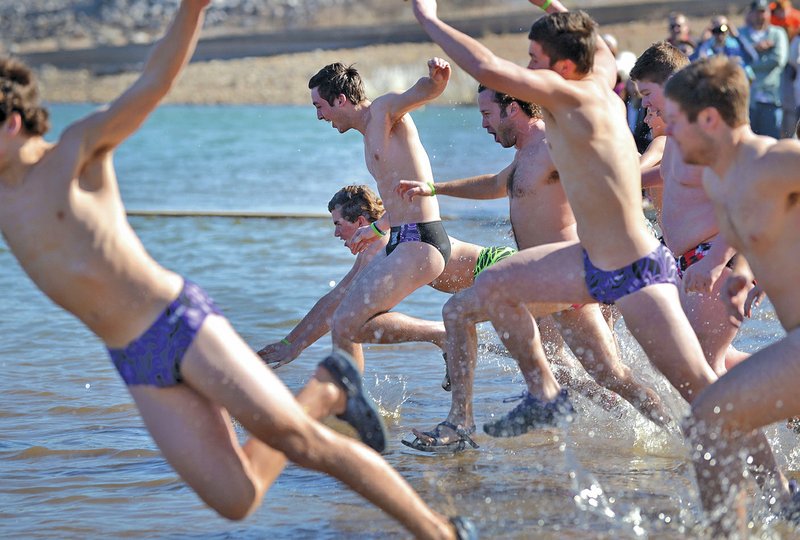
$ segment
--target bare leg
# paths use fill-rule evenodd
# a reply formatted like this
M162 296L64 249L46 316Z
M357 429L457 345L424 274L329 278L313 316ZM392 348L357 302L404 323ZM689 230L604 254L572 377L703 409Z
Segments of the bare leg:
M587 377L583 378L574 376L576 371L583 368L574 360L561 334L561 329L554 319L557 314L538 318L537 323L540 331L542 343L551 365L556 368L554 374L559 384L582 395L605 410L610 411L619 406L620 400L618 395L599 385L594 379ZM535 308L535 306L529 306L529 310Z
M365 323L357 340L361 343L368 343L391 344L411 342L429 342L444 350L445 346L445 327L442 322L420 319L396 312L387 312L376 315Z
M333 348L342 350L349 353L356 348L356 342L364 332L364 328L375 315L387 312L405 298L417 289L433 281L444 269L444 260L438 250L431 245L420 242L406 242L398 245L390 256L380 253L375 257L356 279L334 313L331 329ZM330 392L320 393L323 397L331 393L338 396L330 402L327 414L333 413L335 407L344 402L344 396L340 389L322 381L328 388ZM359 368L363 371L363 354Z
M800 380L800 331L794 330L786 338L755 353L747 360L732 369L717 382L702 392L692 405L692 416L689 428L694 446L700 445L700 449L692 455L703 505L710 514L715 535L726 536L746 525L744 518L734 522L725 519L725 511L720 505L733 499L742 488L745 465L741 451L753 456L753 462L762 464L763 469L777 468L765 439L757 429L783 419L800 414L800 394L796 391ZM774 477L779 499L783 504L787 504L788 494L785 478L779 473Z
M579 309L563 311L553 315L561 326L564 338L586 370L599 384L621 396L629 402L647 418L661 425L669 422L670 418L654 390L639 383L634 377L630 368L622 363L617 353L618 349L614 335L609 329L602 312L597 304L588 304Z
M536 323L526 304L536 301L537 316L542 316L568 307L554 302L583 303L592 301L582 282L582 265L579 268L580 246L572 241L524 250L496 264L482 272L473 287L478 292L480 304L484 306L497 333L519 365L532 396L549 402L559 394L560 387L551 370L544 351Z
M475 369L477 361L477 339L476 324L486 319L483 314L475 290L471 287L455 294L444 304L443 317L447 339L446 343L447 361L451 384L451 409L445 421L469 430L474 426L473 405L472 401ZM440 445L458 441L460 437L454 430L442 425L438 429ZM427 444L434 444L433 438L425 434L422 430L412 429L413 434Z
M432 511L403 479L377 454L360 443L334 433L309 417L288 390L239 337L224 318L210 315L184 358L181 369L186 384L168 388L137 386L130 388L147 426L166 459L203 500L222 515L231 519L242 519L258 506L264 494L289 460L302 466L332 475L400 521L416 536L431 538L453 538L453 530L444 517ZM239 448L226 411L230 411L255 438Z
M728 358L730 358L730 364L734 365L749 356L737 350L731 345L736 335L738 329L730 323L726 308L720 298L720 291L731 271L726 267L722 274L715 284L710 294L685 293L681 289L681 302L688 319L697 336L706 358L709 364L718 376L724 374L727 369Z

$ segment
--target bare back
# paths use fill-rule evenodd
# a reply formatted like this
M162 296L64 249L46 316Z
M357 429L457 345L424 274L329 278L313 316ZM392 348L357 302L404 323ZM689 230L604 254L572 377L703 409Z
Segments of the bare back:
M773 303L778 317L785 329L790 331L800 326L800 289L797 285L800 280L800 192L797 188L796 173L800 165L800 142L786 139L776 142L770 138L751 135L746 142L738 144L736 157L722 181L714 174L706 176L705 185L716 209L721 232L729 243L745 256L759 282Z
M159 266L147 253L128 223L119 193L110 153L105 153L88 162L79 175L74 175L77 139L68 136L44 152L40 160L28 170L20 185L0 187L0 226L7 243L25 271L42 291L56 303L75 315L110 346L123 346L141 334L168 302L176 296L181 286L180 278Z
M565 81L564 85L568 87L556 107L544 111L551 156L560 174L561 180L576 218L581 243L596 266L605 269L620 268L652 251L657 243L647 231L642 205L640 169L634 139L626 122L623 102L605 83L602 78L590 75L578 81Z
M667 138L661 165L661 175L664 180L662 212L662 223L665 242L672 252L678 256L717 235L719 230L711 202L703 187L703 167L685 164L677 144L671 137Z
M376 99L370 106L370 111L364 134L365 158L368 169L377 182L379 192L393 226L409 223L436 221L440 219L438 205L435 200L423 196L409 203L396 194L395 189L401 179L413 179L425 182L434 181L429 159L420 141L417 129L409 114L405 114L394 123L383 103L387 97L383 96Z

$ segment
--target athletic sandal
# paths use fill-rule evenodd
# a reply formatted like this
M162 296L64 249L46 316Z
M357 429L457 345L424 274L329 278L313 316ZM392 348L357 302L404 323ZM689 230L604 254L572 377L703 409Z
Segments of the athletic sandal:
M457 540L478 540L478 534L477 529L472 521L467 518L459 516L456 516L449 519L450 523L454 526L456 533Z
M509 437L521 435L531 430L544 427L556 426L563 420L571 423L575 411L570 401L566 390L562 389L558 396L552 402L544 402L532 396L527 390L519 396L504 400L506 402L522 399L521 403L504 416L495 421L483 425L484 432L493 437Z
M348 355L341 351L334 351L319 364L328 370L337 385L343 389L347 397L345 412L336 416L355 428L364 443L380 453L386 448L386 432L379 411L372 401L364 393L360 374Z
M476 430L475 425L468 429L458 426L448 421L443 421L436 426L433 431L421 433L433 439L432 443L415 436L414 441L401 440L402 444L419 451L434 453L455 453L465 450L468 443L474 450L480 447L470 437ZM442 426L448 428L454 431L459 439L449 442L443 442L441 431Z
M443 380L441 384L442 388L449 393L451 390L451 382L449 372L449 368L447 362L447 354L443 353L442 355L444 359L445 365L445 374Z
M791 496L791 500L788 506L784 508L781 513L782 517L794 525L800 524L800 488L796 480L793 479L788 482L789 491Z

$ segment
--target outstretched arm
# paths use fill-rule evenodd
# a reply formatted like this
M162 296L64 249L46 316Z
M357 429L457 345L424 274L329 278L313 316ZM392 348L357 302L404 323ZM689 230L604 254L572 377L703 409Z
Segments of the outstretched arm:
M79 170L90 160L98 155L112 150L138 129L147 117L169 91L183 68L193 54L204 17L204 11L211 0L183 0L167 32L153 49L140 76L129 88L107 107L78 122L65 131L63 138L76 137L79 141L79 157L77 165Z
M446 182L433 184L426 182L407 180L401 180L396 188L396 192L402 197L411 200L417 196L445 195L460 198L480 200L501 198L507 196L507 179L513 164L497 174L488 174L459 179Z
M428 61L429 75L421 78L410 88L402 93L391 93L381 96L374 101L373 105L385 110L392 123L396 122L405 114L418 108L427 103L431 102L443 93L450 79L451 69L448 62L435 56Z
M291 362L295 359L307 348L330 331L330 322L347 289L363 266L363 257L359 257L351 269L334 288L317 301L313 307L283 340L267 345L256 353L267 363L271 364L273 368L278 368Z

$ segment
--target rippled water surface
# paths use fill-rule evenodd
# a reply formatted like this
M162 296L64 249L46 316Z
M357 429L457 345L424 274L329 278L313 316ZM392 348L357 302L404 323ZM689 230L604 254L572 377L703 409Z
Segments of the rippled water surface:
M0 288L3 292L0 336L0 536L11 538L378 538L408 536L393 521L330 478L290 466L268 494L263 506L244 522L232 523L215 516L176 476L157 451L99 341L70 316L56 308L33 287L3 244L0 248ZM450 397L439 388L443 367L440 353L431 345L373 346L366 351L368 388L385 411L391 437L386 459L439 511L473 516L485 538L672 538L693 536L699 504L681 437L645 423L627 404L606 412L582 397L575 397L578 420L565 430L552 430L507 440L476 436L481 449L452 457L415 455L398 442L413 427L430 427L445 417ZM125 203L134 209L232 210L324 213L329 196L346 182L371 182L363 164L361 140L357 134L340 135L315 119L311 108L249 107L164 107L119 152L116 160ZM352 257L333 236L329 219L260 219L132 217L131 222L150 252L163 264L199 282L210 292L248 343L256 348L282 337L352 264ZM415 116L438 178L446 179L499 170L511 158L480 129L476 110L431 107ZM477 203L442 199L444 213L456 218L445 223L451 235L484 244L509 243L504 201ZM513 361L499 354L482 353L478 367L475 404L478 423L513 406L501 400L522 390L522 380ZM686 411L675 392L649 367L623 326L619 326L624 358L640 376L657 386L676 418ZM737 346L753 351L783 335L768 305L745 327ZM278 373L292 390L299 389L330 346L326 337ZM400 310L425 318L438 319L445 294L423 288L401 304ZM768 430L781 462L791 472L797 470L796 437L781 425ZM783 524L758 525L757 536L779 538L793 535ZM55 107L56 128L89 109L82 107ZM481 341L496 342L490 327L481 327Z

